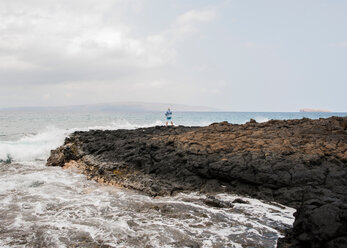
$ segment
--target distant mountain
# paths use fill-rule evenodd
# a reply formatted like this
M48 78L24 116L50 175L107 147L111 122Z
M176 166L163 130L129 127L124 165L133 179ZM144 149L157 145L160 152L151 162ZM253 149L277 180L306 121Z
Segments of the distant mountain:
M318 109L304 108L305 109L300 109L300 112L332 112L329 110L324 110Z
M65 106L35 107L26 107L4 108L0 109L0 110L5 111L50 111L73 112L134 112L165 111L169 106L173 111L186 112L194 111L198 112L219 111L218 109L208 107L200 106L193 106L180 104L160 103L129 102L117 102L115 103L92 104L80 105Z

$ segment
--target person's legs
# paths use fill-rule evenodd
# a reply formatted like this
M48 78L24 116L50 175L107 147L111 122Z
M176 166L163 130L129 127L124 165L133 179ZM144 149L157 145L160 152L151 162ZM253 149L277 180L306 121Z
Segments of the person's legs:
M172 123L171 117L167 117L166 120L166 126L168 126L169 121Z
M173 121L171 121L171 125L173 126Z

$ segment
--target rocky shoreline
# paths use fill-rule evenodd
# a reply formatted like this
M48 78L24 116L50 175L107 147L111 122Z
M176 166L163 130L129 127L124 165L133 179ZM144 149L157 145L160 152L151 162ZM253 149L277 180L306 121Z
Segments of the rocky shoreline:
M76 132L66 139L64 145L51 152L47 165L75 169L99 182L142 191L153 196L162 195L170 195L184 191L198 191L212 194L224 192L233 192L268 201L275 201L297 209L293 228L286 233L286 237L279 240L278 247L347 247L347 117L332 117L325 119L313 120L307 119L278 121L274 120L263 123L257 123L253 120L243 125L233 125L226 122L212 124L207 127L157 127L129 130ZM213 196L210 205L218 204L222 207L233 207L225 202L213 202Z

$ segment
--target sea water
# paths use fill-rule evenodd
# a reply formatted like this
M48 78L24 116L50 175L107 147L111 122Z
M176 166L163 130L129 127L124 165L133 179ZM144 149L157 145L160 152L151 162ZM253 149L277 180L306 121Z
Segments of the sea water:
M104 130L129 129L159 125L165 125L164 114L159 112L139 113L119 113L105 112L101 113L25 112L7 112L0 112L0 178L0 247L275 247L277 240L293 223L295 210L275 203L268 203L238 195L220 194L215 197L231 202L237 198L242 199L248 203L235 203L233 208L216 208L205 205L203 200L208 196L194 192L187 194L179 194L173 197L160 197L152 198L141 193L119 188L106 186L87 180L85 176L68 170L44 166L51 150L60 146L68 135L77 130L100 129ZM319 118L333 116L346 116L346 113L268 113L216 112L212 113L184 112L176 112L173 119L176 125L205 126L215 122L226 121L239 124L245 123L251 118L261 122L273 119Z

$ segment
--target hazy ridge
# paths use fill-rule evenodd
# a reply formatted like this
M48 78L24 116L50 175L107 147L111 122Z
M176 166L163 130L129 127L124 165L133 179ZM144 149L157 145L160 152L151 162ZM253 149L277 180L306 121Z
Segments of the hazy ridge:
M169 107L175 111L193 111L200 112L217 111L221 111L221 110L214 108L203 106L194 106L181 104L159 103L130 102L116 102L112 103L92 104L79 105L63 106L34 106L22 107L4 108L0 108L1 111L53 111L76 112L100 112L98 111L107 112L135 112L158 111L165 111Z

